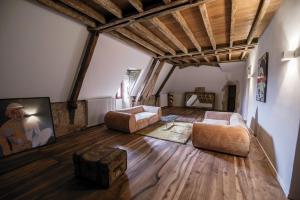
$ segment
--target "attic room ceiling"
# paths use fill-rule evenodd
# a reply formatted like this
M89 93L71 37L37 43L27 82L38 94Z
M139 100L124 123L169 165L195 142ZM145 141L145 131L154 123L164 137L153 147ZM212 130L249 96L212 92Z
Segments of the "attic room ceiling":
M175 65L182 66L209 64L217 63L241 61L246 59L250 50L254 48L263 32L271 20L276 11L280 7L281 0L173 0L36 0L39 2L82 23L87 26L89 30L96 31L103 33L108 33L128 43L130 43L151 53L153 56Z

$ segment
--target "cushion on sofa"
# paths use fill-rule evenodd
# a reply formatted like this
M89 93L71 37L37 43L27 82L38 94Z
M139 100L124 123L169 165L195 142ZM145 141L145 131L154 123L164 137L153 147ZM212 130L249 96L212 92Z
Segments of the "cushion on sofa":
M138 121L142 119L149 118L156 115L155 113L147 112L139 112L141 113L136 113L135 116L136 121Z
M241 115L237 113L233 113L230 118L230 125L233 126L240 126L244 128L248 131L248 130L245 123L244 122L244 121Z
M217 125L229 125L229 122L226 120L221 120L209 119L205 119L204 118L203 123Z
M142 112L144 112L144 110L143 106L135 106L137 107L133 107L124 109L118 110L118 112L123 112L132 114L136 114Z
M232 114L233 113L227 112L218 112L210 111L206 111L205 113L205 117L203 118L208 119L222 120L226 120L229 121Z

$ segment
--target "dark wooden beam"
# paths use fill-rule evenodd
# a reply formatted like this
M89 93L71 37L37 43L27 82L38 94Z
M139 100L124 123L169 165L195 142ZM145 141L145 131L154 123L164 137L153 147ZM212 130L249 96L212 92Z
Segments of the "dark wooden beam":
M108 34L112 35L115 38L121 41L122 42L127 42L125 43L144 52L151 55L152 57L156 57L157 55L157 54L148 49L141 45L128 38L121 34L115 31L113 31Z
M230 49L233 52L239 50L245 49L247 47L249 49L253 49L257 43L253 43L249 45L245 44L241 45L238 45L234 46L230 48L230 47L219 48L215 50L210 49L206 50L202 50L202 52L197 51L186 53L178 53L175 55L170 55L158 56L158 58L163 59L177 58L186 56L190 56L210 54L216 54L216 52L220 53L224 52L228 52Z
M162 21L157 18L152 18L154 19L149 20L152 24L155 27L167 38L178 48L183 52L186 53L188 53L188 51L187 49L182 42L178 40L178 39L172 32Z
M165 61L161 60L159 64L156 68L144 91L144 93L142 95L142 99L144 100L151 96L153 91L159 75L161 71L163 66L165 63Z
M199 7L200 12L202 17L205 28L211 44L213 49L216 50L216 41L215 41L213 33L211 24L209 18L206 6L206 4L201 4Z
M145 36L143 37L147 38L154 44L161 49L162 49L172 54L172 55L176 55L176 51L170 47L167 43L164 42L158 37L154 34L148 29L146 27L139 23L134 23L136 24L132 24L130 27L135 30L135 31L140 33L140 35Z
M79 21L87 26L92 28L96 27L96 22L91 19L88 17L68 7L61 3L51 0L37 0L37 1L46 6L61 13L70 17L76 20L77 21Z
M69 6L94 19L103 24L107 23L106 22L106 20L104 16L96 10L93 8L80 1L76 0L58 0L65 4Z
M261 0L261 3L259 8L258 9L254 22L248 35L247 42L247 44L251 44L255 36L256 31L265 15L271 1L272 0ZM244 59L247 54L247 50L248 48L246 47L244 52L242 53L241 58L242 59Z
M93 2L94 2L102 7L114 15L119 18L122 18L123 16L121 8L112 1L110 0L93 0Z
M144 80L139 89L139 91L137 95L135 100L134 105L137 105L138 103L141 99L141 98L146 86L147 85L153 71L156 65L159 60L158 58L153 58L152 62L150 66L146 76Z
M75 79L71 94L68 103L68 107L71 115L70 116L70 122L73 123L74 121L75 111L77 108L77 102L78 98L84 79L94 52L99 36L99 32L95 31L90 31L89 33L89 37L88 42L86 47L80 67L79 71Z
M125 28L120 28L115 31L121 34L130 39L146 48L155 53L158 55L165 55L165 53L151 44L146 41L145 40L134 33Z
M158 17L164 16L172 13L173 12L182 10L201 5L201 4L213 1L215 0L196 0L191 2L190 0L179 0L175 1L172 1L171 3L158 6L155 7L146 11L131 15L130 16L121 18L100 26L95 29L98 30L102 32L109 32L119 28L125 27L137 22L141 22L146 21L153 18Z
M142 0L128 0L131 5L139 12L143 12L144 10L143 9L143 5L141 1Z
M243 62L246 60L242 60L239 59L235 60L227 61L223 60L225 61L215 62L211 62L209 63L205 62L193 63L189 63L179 64L176 66L181 67L187 67L192 66L196 67L204 65L207 66L219 67L219 63L237 62Z

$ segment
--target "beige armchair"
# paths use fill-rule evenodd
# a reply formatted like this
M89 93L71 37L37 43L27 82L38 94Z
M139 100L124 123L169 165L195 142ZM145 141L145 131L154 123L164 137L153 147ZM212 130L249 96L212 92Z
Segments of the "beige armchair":
M203 122L198 122L193 124L192 138L192 142L195 147L227 153L236 155L241 156L247 156L249 152L250 146L250 136L247 128L241 116L237 113L216 112L208 111L205 115Z

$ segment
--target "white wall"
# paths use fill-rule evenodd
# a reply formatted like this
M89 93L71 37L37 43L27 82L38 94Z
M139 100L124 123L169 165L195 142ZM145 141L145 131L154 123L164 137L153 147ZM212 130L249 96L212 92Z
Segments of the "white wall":
M228 81L239 81L242 87L245 81L243 76L245 69L245 62L237 62L235 63L231 63L221 64L221 69L216 67L205 66L197 67L190 67L182 69L176 68L173 73L169 80L162 91L162 93L174 92L176 97L175 98L175 106L183 106L184 102L184 98L183 97L185 92L194 91L195 87L205 87L207 92L216 92L216 109L222 109L223 88Z
M286 194L288 193L290 186L293 165L297 138L298 134L300 115L300 94L299 90L300 82L300 61L299 57L290 61L284 62L281 61L281 52L289 50L294 50L300 47L300 28L299 24L300 14L300 0L284 1L281 7L260 39L258 47L252 52L247 64L252 66L252 72L257 68L257 61L265 52L269 52L269 64L268 81L266 103L257 102L255 99L256 85L256 78L251 78L246 85L247 92L249 96L245 98L245 102L249 104L244 106L248 112L243 114L247 117L248 126L255 117L263 132L259 138L262 144L269 154L278 174L278 178Z
M9 0L0 0L0 22L1 26L0 31L0 58L1 62L0 69L0 98L26 97L43 96L50 96L52 102L63 101L67 99L73 80L74 75L76 72L81 55L86 42L88 33L85 27L70 19L44 8L39 5L27 1Z
M144 53L139 50L127 45L121 41L113 38L107 35L101 35L98 40L98 42L90 65L83 83L82 89L79 98L81 99L98 97L109 96L115 96L118 89L124 76L129 68L142 69L142 75L148 70L145 70L151 62L152 58L149 54Z
M26 97L41 96L50 96L52 102L66 101L69 95L72 85L88 36L87 28L73 20L34 2L15 0L0 0L0 43L1 47L0 52L0 98ZM138 68L143 69L143 74L151 59L151 56L106 35L100 35L91 63L86 75L80 95L80 99L85 99L97 97L114 96L119 88L123 76L128 68Z

